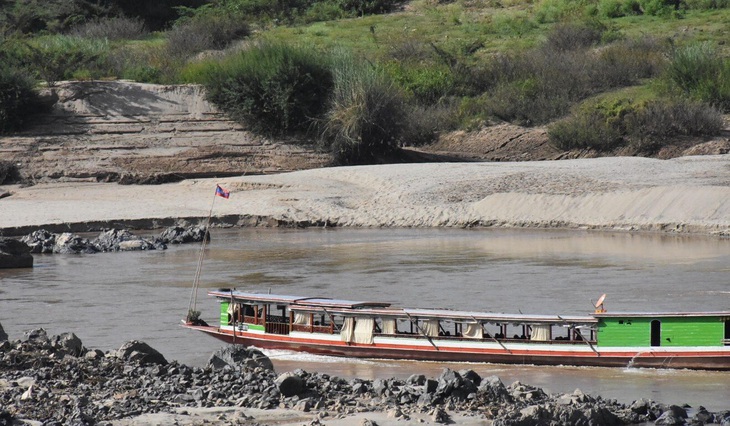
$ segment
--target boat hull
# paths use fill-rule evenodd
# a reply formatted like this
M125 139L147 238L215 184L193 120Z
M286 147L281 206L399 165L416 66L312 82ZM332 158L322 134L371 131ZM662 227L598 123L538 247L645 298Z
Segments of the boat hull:
M690 350L644 349L601 348L579 343L557 345L553 348L545 349L545 345L533 344L527 342L501 345L496 342L488 342L484 345L472 344L465 348L456 344L446 345L442 342L430 343L426 339L404 338L400 344L396 342L367 344L346 343L338 341L318 339L314 334L311 338L265 333L234 332L216 327L184 324L189 328L203 332L227 343L258 347L264 349L290 350L315 354L341 357L454 362L477 362L511 364L619 367L724 370L730 371L730 348L694 348Z

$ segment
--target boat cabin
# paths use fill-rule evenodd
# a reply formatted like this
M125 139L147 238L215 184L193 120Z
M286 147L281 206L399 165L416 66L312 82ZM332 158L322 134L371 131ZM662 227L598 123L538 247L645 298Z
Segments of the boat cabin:
M617 313L598 313L593 316L599 319L598 328L598 346L625 347L694 346L730 346L730 312L678 313Z
M447 310L394 308L387 303L342 300L239 292L234 290L221 290L208 292L220 300L220 327L232 327L236 330L258 330L265 333L288 334L295 332L330 334L339 334L342 341L371 344L375 336L400 337L420 337L428 339L472 339L503 342L522 342L555 344L584 342L590 344L596 343L598 320L592 316L518 315Z

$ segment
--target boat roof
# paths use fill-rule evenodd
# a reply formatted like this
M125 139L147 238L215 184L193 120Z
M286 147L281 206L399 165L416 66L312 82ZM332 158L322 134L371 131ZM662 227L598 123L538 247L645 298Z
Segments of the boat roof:
M597 318L625 318L650 317L654 318L679 317L730 317L730 311L709 311L705 312L605 312L592 314Z
M309 297L286 295L280 295L242 292L234 290L213 290L208 292L209 295L224 299L228 299L232 298L241 301L247 301L263 303L269 303L291 305L292 307L299 306L305 306L325 308L336 308L355 309L371 307L376 308L389 307L390 303L364 301L356 301L318 297Z

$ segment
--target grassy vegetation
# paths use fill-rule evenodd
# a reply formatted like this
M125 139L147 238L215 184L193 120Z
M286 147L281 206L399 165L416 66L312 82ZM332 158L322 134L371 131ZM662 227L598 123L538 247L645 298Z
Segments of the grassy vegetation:
M730 111L730 48L726 43L730 0L459 0L451 3L413 0L402 11L394 0L192 0L140 1L50 0L44 8L34 0L10 0L0 4L0 28L5 36L0 52L9 65L51 85L63 78L125 78L158 83L199 82L207 85L213 101L255 131L275 135L298 134L331 151L337 163L346 164L382 161L399 146L428 143L441 132L457 128L471 129L501 120L528 126L548 124L551 143L562 149L592 149L610 151L626 145L647 154L673 141L675 136L716 134L723 126L721 113Z

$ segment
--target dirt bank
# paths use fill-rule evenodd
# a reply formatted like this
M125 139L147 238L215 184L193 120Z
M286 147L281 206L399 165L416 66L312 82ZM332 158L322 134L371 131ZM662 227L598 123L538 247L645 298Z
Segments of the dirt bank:
M681 157L669 160L627 157L512 163L454 163L391 165L316 169L268 176L248 176L219 179L198 179L156 186L128 186L106 183L61 183L41 184L30 187L3 187L13 195L0 199L0 222L5 234L24 233L30 228L53 225L79 231L119 225L147 228L170 225L182 218L193 222L206 217L214 199L213 215L232 225L271 225L284 224L374 227L502 226L519 227L546 227L728 234L730 227L730 155ZM226 200L213 196L217 182L231 191L231 198Z

